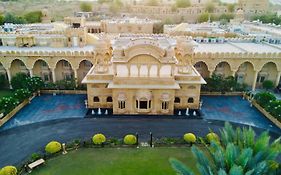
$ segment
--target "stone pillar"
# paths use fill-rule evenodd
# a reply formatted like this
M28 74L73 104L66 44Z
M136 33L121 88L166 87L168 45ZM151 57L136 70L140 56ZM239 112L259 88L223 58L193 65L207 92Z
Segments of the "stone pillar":
M33 77L33 71L34 70L30 69L29 70L30 77Z
M278 71L277 76L276 83L275 81L275 86L278 86L280 82L281 75L281 71Z
M150 77L151 65L150 64L147 66L148 70L148 77Z
M160 77L160 72L161 66L159 65L157 65L157 77Z
M51 69L52 74L52 78L54 84L56 81L55 69L53 69L55 68Z
M235 71L231 71L231 77L232 75L235 79L235 77L237 70L233 70Z
M78 71L77 70L79 69L74 69L74 75L76 87L78 86Z
M11 82L11 77L12 79L10 69L9 67L7 70L7 73L9 84L10 89L12 89Z
M210 71L209 75L210 79L214 73L215 70L210 70L209 73Z
M138 72L138 77L140 77L140 71L141 65L138 64L137 66Z
M131 65L129 65L131 64L127 65L128 73L128 77L132 76L131 75Z
M254 75L252 87L252 91L255 91L256 87L256 85L258 74L260 72L256 71L255 70Z

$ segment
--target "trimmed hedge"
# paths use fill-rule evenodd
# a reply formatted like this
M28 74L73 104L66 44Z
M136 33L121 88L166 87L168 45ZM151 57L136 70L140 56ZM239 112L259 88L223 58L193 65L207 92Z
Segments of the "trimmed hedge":
M186 133L186 135L185 133L183 137L184 139L187 143L195 143L196 141L196 136L192 133Z
M137 139L136 136L129 134L131 135L126 135L124 138L124 143L128 145L133 145L137 143Z
M7 166L3 167L0 171L0 175L16 175L17 173L17 168L13 166Z
M59 142L55 141L52 141L50 142L46 145L45 150L46 152L51 154L59 152L62 148L61 144Z
M102 134L95 134L92 138L93 143L97 145L103 144L106 140L106 137Z

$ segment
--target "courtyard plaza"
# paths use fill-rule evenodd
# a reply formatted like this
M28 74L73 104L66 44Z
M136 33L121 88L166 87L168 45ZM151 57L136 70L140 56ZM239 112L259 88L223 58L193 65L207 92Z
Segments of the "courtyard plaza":
M187 132L192 132L196 135L200 136L204 136L211 130L218 133L219 129L223 127L225 121L229 121L235 126L243 127L244 126L251 126L258 134L265 130L269 130L271 137L276 138L280 136L281 131L277 127L258 112L254 107L250 107L249 102L237 96L231 97L218 97L202 96L203 104L202 109L203 119L179 119L176 115L168 117L160 118L136 116L128 118L120 116L114 116L108 117L103 115L90 118L85 118L86 111L84 102L86 95L41 95L33 100L1 128L0 135L0 139L1 143L0 150L1 157L0 162L0 167L9 164L18 164L24 160L34 152L40 152L50 140L57 140L62 143L71 141L78 138L84 140L91 138L94 133L104 133L106 136L120 138L129 133L139 133L139 138L141 142L145 142L149 140L149 133L152 132L154 138L167 137L180 137Z

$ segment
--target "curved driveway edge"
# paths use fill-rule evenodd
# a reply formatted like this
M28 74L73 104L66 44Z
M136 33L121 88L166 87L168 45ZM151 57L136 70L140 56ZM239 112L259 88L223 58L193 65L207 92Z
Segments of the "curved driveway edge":
M7 165L18 165L32 154L32 153L42 151L47 143L52 140L56 140L62 142L68 142L77 139L90 139L93 134L100 132L109 137L122 137L129 133L134 133L138 132L141 141L149 141L149 132L152 132L154 137L182 137L183 134L187 132L192 132L198 136L203 136L207 134L210 128L213 132L218 132L220 128L224 126L224 122L220 121L191 119L188 120L184 119L139 119L136 117L135 119L107 118L99 118L101 119L89 118L61 119L50 121L31 124L6 130L0 132L0 167ZM280 136L281 131L278 133L269 132L273 139ZM258 134L265 130L256 128L252 127ZM236 124L232 125L242 127L246 125Z

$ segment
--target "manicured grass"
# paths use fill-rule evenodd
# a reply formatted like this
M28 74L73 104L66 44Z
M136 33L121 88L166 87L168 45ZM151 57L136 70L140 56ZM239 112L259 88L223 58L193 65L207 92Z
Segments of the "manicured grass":
M10 90L0 90L0 98L7 96L8 96L12 95L12 91Z
M168 175L176 175L175 171L171 167L168 160L171 157L178 158L176 159L183 161L187 165L194 170L199 174L196 170L196 161L191 152L191 148L139 148L141 149L133 148L92 148L84 149L85 148L70 152L68 154L55 157L47 161L46 164L34 170L31 174L34 175L100 175Z

